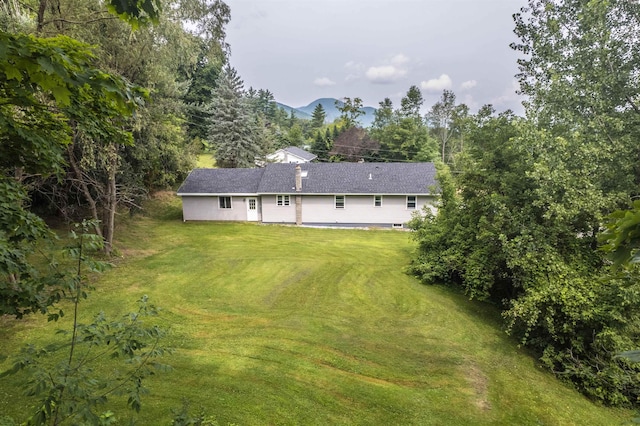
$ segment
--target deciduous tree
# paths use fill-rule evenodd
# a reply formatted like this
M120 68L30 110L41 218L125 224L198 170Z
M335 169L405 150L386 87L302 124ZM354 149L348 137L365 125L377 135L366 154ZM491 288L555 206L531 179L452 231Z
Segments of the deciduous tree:
M336 106L341 113L341 118L345 124L347 128L359 125L358 118L365 113L362 109L363 105L362 101L359 97L354 98L344 97L341 102L336 100Z
M35 175L62 175L65 149L71 142L71 123L81 124L86 130L110 137L123 136L122 130L113 118L126 116L133 112L142 93L124 80L96 69L91 64L93 57L89 47L66 37L44 39L23 35L12 35L0 32L0 71L0 158L2 199L13 205L5 205L0 237L3 255L0 265L1 283L6 295L11 295L3 313L11 313L19 316L36 311L46 312L48 306L57 300L55 288L58 284L55 273L42 275L33 265L31 257L38 241L51 235L42 220L26 210L28 200L24 186L26 180Z

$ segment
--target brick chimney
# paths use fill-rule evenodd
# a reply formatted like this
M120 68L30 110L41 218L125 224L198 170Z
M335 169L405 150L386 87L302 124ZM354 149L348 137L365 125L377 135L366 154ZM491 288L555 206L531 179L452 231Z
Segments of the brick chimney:
M302 189L302 173L301 168L298 163L295 168L295 188L296 194L295 199L296 225L302 225L302 197L301 193Z
M299 164L298 163L295 167L295 191L297 192L301 192L302 188L302 173L301 168Z

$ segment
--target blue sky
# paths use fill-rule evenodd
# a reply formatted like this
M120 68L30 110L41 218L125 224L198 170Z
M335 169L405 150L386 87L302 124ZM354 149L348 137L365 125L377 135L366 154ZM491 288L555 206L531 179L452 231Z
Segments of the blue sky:
M474 112L482 105L490 103L499 111L510 109L522 114L521 99L516 93L517 54L508 45L516 40L512 16L526 3L522 0L226 0L231 9L231 21L227 28L227 41L231 47L231 62L245 82L245 86L271 90L278 101L294 107L304 106L320 97L360 97L366 105L377 107L379 102L388 96L396 106L412 84L420 87L425 101L424 112L437 100L444 89L453 90L459 102L465 102Z

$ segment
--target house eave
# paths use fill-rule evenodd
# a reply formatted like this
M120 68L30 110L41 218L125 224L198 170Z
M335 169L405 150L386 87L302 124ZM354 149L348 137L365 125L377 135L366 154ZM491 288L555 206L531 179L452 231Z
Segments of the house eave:
M196 197L219 196L257 196L260 194L254 193L177 193L177 196L183 197L186 196Z
M386 196L404 196L408 195L425 196L438 196L439 194L430 193L410 192L393 193L377 192L356 193L346 192L328 192L324 193L316 192L298 192L293 191L289 192L259 192L258 195L279 195L283 194L300 195L330 195L332 196L337 194L340 195L363 196L379 195Z

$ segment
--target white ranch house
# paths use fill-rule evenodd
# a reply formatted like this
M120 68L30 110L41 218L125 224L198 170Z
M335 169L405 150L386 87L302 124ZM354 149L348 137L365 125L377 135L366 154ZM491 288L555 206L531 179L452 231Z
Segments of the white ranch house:
M184 221L246 221L317 226L349 226L403 227L415 211L420 211L425 205L433 209L437 193L434 163L318 163L286 164L272 163L263 168L243 169L194 169L177 191L182 200Z

